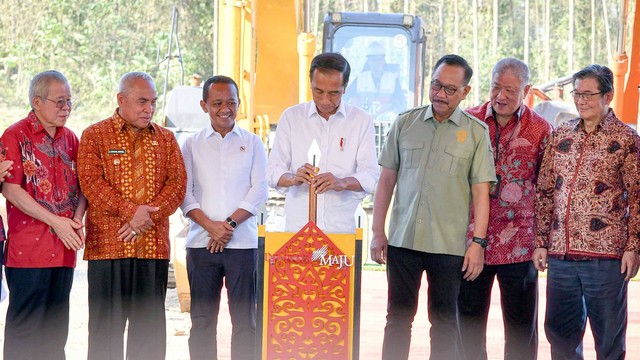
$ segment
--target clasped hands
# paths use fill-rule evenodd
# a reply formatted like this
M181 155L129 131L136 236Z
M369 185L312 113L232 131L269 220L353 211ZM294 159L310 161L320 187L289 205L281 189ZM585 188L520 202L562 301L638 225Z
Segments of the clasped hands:
M146 205L139 205L137 208L131 220L123 225L118 231L119 238L126 242L133 241L154 225L150 215L160 209L157 207Z
M311 164L307 163L298 168L291 181L291 186L298 186L304 184L312 185L315 189L315 194L321 194L329 190L340 191L345 190L346 185L343 179L338 178L330 172L322 173L318 174L317 168L314 168Z

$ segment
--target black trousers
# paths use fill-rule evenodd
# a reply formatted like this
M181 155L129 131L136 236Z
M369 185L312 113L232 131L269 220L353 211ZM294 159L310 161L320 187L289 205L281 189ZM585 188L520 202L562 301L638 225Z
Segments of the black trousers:
M411 339L411 328L417 309L422 273L426 271L428 286L428 317L431 324L430 334L431 342L430 360L454 360L458 358L459 348L459 332L457 314L457 301L462 274L461 270L464 258L460 256L427 253L398 247L388 246L387 261L388 295L387 320L384 336L382 360L401 360L408 359Z
M168 273L168 260L138 259L129 258L112 260L89 260L88 265L89 335L88 352L88 360L110 360L123 359L123 338L125 327L128 321L127 349L126 358L134 360L165 359L166 351L166 332L165 303Z
M73 280L73 268L64 267L48 268L18 268L6 267L7 283L10 291L4 337L4 360L42 359L51 360L65 359L64 348L67 340L69 323L69 298Z
M531 261L527 262L501 265L485 265L483 271L475 281L462 281L458 301L460 321L460 329L464 353L467 360L487 360L486 338L487 326L493 283L496 276L500 289L502 315L505 331L505 337L504 360L531 360L537 358L538 339L537 324L538 275Z
M255 359L256 313L256 271L257 249L226 249L220 253L211 253L205 248L187 248L187 268L191 294L191 316L192 324L189 340L189 352L192 360L209 359L217 359L217 328L222 288L224 283L227 289L229 310L232 324L231 349L231 359L238 360L246 360Z

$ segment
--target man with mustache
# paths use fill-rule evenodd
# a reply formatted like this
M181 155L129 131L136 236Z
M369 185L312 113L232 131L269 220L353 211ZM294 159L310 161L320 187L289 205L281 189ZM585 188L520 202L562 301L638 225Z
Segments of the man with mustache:
M183 201L186 187L186 173L180 150L173 133L151 121L156 108L157 95L152 77L144 72L130 72L121 77L117 96L118 106L111 117L90 126L83 133L80 146L79 165L80 182L87 191L88 206L86 247L84 258L88 261L89 337L88 359L123 359L123 334L128 321L127 359L164 359L166 351L166 335L165 302L170 251L169 218Z
M372 260L387 264L388 292L387 320L383 344L382 359L409 359L412 323L418 307L418 295L422 274L426 271L428 282L428 311L431 324L431 359L456 359L459 355L459 339L457 301L461 279L474 281L483 269L489 211L489 186L496 180L491 147L486 124L463 112L458 106L470 91L469 82L473 72L466 60L456 55L444 55L434 66L429 95L431 105L419 107L400 114L390 129L387 141L379 158L382 171L374 198L373 237L370 247ZM472 242L468 245L466 239L471 201L475 223ZM396 189L389 228L389 238L385 233L385 220L394 189Z

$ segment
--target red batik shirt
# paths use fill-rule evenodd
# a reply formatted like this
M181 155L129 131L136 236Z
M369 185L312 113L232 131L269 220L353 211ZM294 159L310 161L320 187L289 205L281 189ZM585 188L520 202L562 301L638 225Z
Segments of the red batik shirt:
M83 192L88 201L86 228L85 260L119 259L124 258L159 259L170 259L169 218L182 203L186 192L186 172L180 149L174 134L168 130L154 123L136 133L115 110L113 116L90 126L83 133L80 146L79 165L80 182L87 189ZM118 231L123 225L131 220L138 206L144 204L160 208L150 215L154 225L131 241L126 243L119 238ZM144 161L139 179L135 178L136 159L134 154L137 149L142 152ZM143 200L136 200L136 194L142 194Z
M490 200L490 214L487 235L488 245L485 252L485 263L489 265L509 264L530 261L534 246L534 203L537 175L543 152L552 130L551 124L523 104L504 127L498 125L489 101L482 105L467 110L467 112L483 121L488 125L494 156L496 174L500 179L500 183ZM468 240L473 236L474 221L472 216L469 229Z
M636 131L623 123L610 111L591 133L584 131L581 118L568 121L555 130L545 153L540 172L536 197L536 248L547 248L549 255L566 259L581 260L601 258L620 259L625 251L638 251L640 246L640 207L639 200L640 184L639 153L640 139Z
M1 151L5 158L13 161L12 169L4 182L20 185L39 204L53 214L72 219L79 202L80 193L76 170L79 141L75 134L66 127L58 127L53 139L44 129L34 112L30 112L28 116L7 128L0 140ZM27 215L7 201L7 213L8 227L5 266L24 268L61 267L76 267L76 251L67 249L48 225Z

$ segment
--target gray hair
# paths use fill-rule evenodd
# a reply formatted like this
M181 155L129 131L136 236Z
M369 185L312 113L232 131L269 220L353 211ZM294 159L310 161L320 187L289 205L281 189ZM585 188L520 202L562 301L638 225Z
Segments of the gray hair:
M54 81L69 85L67 78L60 72L55 70L49 70L40 73L34 76L31 81L29 88L29 100L32 110L34 107L33 99L37 97L44 99L48 98L50 85Z
M492 72L492 77L496 75L502 75L508 70L512 72L516 76L520 79L522 88L523 87L529 84L530 77L530 71L528 65L522 61L516 58L506 58L497 62L494 66Z
M146 81L150 84L155 88L154 80L152 76L145 72L130 72L125 74L120 78L119 85L119 93L126 93L130 86L132 82L136 79L142 79Z

